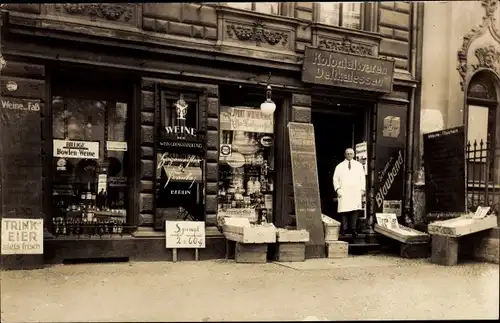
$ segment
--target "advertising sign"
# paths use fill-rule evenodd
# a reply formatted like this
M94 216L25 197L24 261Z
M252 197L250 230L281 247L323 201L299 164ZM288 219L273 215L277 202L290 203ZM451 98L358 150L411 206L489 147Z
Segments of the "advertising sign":
M205 222L201 221L165 221L166 235L166 248L205 248Z
M221 130L242 131L260 133L274 133L274 116L262 113L259 109L250 107L221 107L221 111L220 124Z
M43 254L43 219L26 219L2 218L1 227L1 255L27 254Z
M54 139L53 142L53 157L69 158L90 159L99 159L99 141L82 141L66 140L62 140Z

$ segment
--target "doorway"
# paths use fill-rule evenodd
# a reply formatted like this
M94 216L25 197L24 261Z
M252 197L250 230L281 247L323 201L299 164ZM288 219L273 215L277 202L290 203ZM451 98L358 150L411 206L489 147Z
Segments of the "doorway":
M361 108L352 106L345 106L344 108L339 104L335 110L329 108L312 109L311 121L314 126L318 173L321 207L322 213L331 217L338 221L342 221L337 212L337 203L336 196L333 185L333 176L336 165L344 160L344 153L346 148L355 148L355 144L366 140L365 110Z

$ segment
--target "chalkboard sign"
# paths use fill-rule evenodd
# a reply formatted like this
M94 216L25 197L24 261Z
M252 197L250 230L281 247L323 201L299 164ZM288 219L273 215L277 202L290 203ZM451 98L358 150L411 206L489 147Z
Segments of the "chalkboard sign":
M39 100L27 100L14 98L0 97L0 165L2 169L0 173L2 214L11 218L39 218L41 214L42 202L42 180L41 147L40 104Z
M288 124L291 158L296 219L298 229L306 229L310 234L310 239L309 244L316 245L324 245L324 237L323 226L321 216L321 208L318 178L314 131L313 125L309 124L289 122Z
M465 158L465 131L463 126L458 127L431 133L424 134L424 158L425 180L426 207L428 213L459 213L466 212L466 189Z

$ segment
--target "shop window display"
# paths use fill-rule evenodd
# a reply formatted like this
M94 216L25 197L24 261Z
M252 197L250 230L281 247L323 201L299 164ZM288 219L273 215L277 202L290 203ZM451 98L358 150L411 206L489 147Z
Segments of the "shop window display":
M53 115L52 129L53 139L53 165L52 198L54 207L53 226L53 233L57 235L84 234L104 234L123 233L123 225L127 220L127 153L127 104L119 102L88 100L55 96L52 103Z
M247 218L252 222L272 222L273 197L274 185L274 148L273 144L274 136L274 116L264 114L258 109L246 107L221 107L220 122L220 139L219 192L218 212L220 217L240 217Z

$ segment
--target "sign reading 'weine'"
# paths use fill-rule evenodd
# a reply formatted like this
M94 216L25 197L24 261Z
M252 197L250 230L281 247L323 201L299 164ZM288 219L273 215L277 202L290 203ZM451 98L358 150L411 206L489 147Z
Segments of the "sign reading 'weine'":
M294 194L295 209L297 225L297 229L306 229L310 234L310 239L309 243L315 245L320 245L324 244L324 237L323 226L321 216L321 208L317 168L314 131L313 125L309 124L289 122L288 124L291 158Z
M357 89L388 93L392 92L392 86L394 66L394 61L385 60L380 58L360 56L337 52L333 52L315 48L306 47L303 67L302 78L302 82L332 86L336 86Z
M425 180L426 207L428 213L438 212L451 213L459 213L466 212L465 161L465 131L463 126L425 134L424 135L424 158Z

